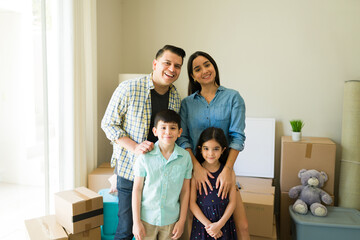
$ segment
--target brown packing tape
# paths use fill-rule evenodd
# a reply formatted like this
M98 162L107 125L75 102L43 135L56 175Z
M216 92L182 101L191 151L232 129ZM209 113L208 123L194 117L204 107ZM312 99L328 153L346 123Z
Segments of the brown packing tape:
M306 151L305 158L311 158L312 152L312 143L307 143L306 146Z
M75 189L74 192L76 195L85 200L85 209L86 211L90 211L92 208L92 199L89 197L79 192Z
M88 238L90 234L90 230L86 230L88 231L84 231L82 235L83 237Z
M92 224L90 223L86 224L85 225L85 231L87 231L91 229L92 228Z

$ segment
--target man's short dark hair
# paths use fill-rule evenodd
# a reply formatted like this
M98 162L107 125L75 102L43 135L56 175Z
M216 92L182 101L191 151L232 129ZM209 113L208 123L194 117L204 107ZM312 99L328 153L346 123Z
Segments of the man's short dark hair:
M157 127L158 122L161 121L162 121L166 123L175 123L177 124L179 129L181 128L181 118L179 114L173 110L167 109L168 110L164 110L157 113L154 120L154 126Z
M181 48L171 45L165 45L164 47L159 50L158 51L156 54L155 59L157 59L161 57L166 50L167 52L167 50L181 57L183 62L186 55L185 51Z

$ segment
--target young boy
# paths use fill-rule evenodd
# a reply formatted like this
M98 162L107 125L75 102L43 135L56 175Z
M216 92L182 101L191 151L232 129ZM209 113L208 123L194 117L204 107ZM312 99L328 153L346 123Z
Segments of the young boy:
M139 156L135 161L134 170L135 175L132 198L133 222L133 234L137 240L158 239L178 239L182 235L189 204L190 180L192 172L192 162L189 153L185 150L177 146L175 142L182 132L180 124L181 120L179 115L174 110L165 110L158 113L155 118L153 131L154 135L158 137L158 141L156 142L152 151Z

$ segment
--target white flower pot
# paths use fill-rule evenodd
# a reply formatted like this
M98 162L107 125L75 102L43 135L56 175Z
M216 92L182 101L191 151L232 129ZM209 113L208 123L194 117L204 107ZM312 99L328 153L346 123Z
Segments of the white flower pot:
M302 136L301 132L292 132L292 139L295 143L296 142L301 140L301 136Z

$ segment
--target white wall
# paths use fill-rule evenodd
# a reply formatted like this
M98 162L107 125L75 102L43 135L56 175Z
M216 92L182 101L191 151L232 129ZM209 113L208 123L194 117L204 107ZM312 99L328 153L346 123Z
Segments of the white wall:
M118 59L120 68L109 70L106 82L99 73L99 92L104 87L110 91L99 93L99 105L106 105L112 92L109 86L113 86L117 80L117 73L127 73L150 72L152 60L157 50L166 44L173 44L184 48L189 56L196 50L202 50L211 54L218 63L222 85L237 89L245 99L248 117L276 117L276 180L278 180L280 156L280 137L291 133L289 120L300 117L305 123L303 136L329 137L338 144L338 162L340 154L343 84L345 80L360 79L360 1L344 0L308 0L298 1L276 0L271 1L263 0L227 0L219 1L213 0L179 1L157 0L123 0L120 7L118 1L99 1L98 5L106 5L111 2L118 11L99 12L99 20L115 13L112 18L119 21L107 26L98 25L99 29L106 27L117 36L120 30L121 40L103 39L110 36L98 35L99 41L107 41L117 53L120 45L122 56ZM183 97L186 97L187 81L186 61L180 77L176 83ZM107 51L112 56L105 56L109 61L101 64L110 64L116 53ZM107 156L112 153L102 152L99 147L99 160L106 161L100 156ZM103 133L99 132L99 145L106 141ZM104 111L99 111L100 120ZM99 55L103 54L99 46Z
M97 25L98 37L97 41L98 69L98 110L97 108L98 116L97 120L98 122L98 164L110 161L112 151L112 147L106 137L100 126L101 121L111 96L113 92L118 84L118 75L121 70L121 64L123 60L122 55L122 41L121 36L122 24L122 1L116 0L107 0L105 1L97 1Z

